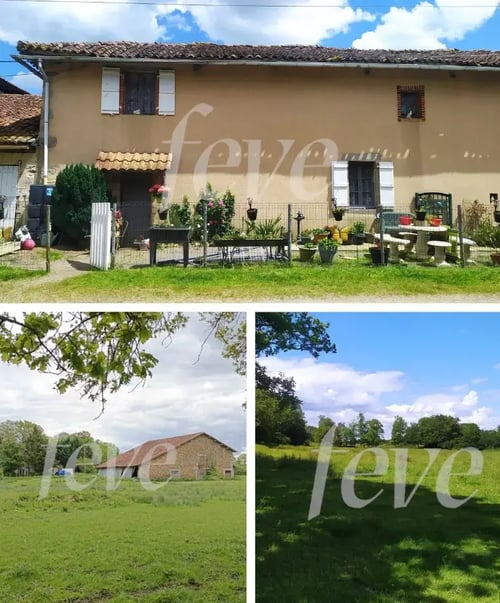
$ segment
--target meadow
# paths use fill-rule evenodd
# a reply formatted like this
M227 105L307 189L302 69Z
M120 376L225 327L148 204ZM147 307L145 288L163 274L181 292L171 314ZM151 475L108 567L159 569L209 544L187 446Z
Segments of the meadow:
M53 478L48 495L40 500L40 478L0 478L0 602L55 602L80 603L108 601L123 603L139 601L149 603L188 603L202 600L206 603L243 602L246 596L245 480L241 478L226 481L170 482L156 491L146 491L137 480L124 480L114 491L107 491L102 477L80 492L69 488L64 478ZM82 486L88 485L89 477L77 479Z
M306 447L273 447L257 446L256 471L256 601L262 603L323 603L329 600L350 603L498 603L500 599L500 451L482 451L483 467L480 475L451 477L449 483L450 496L463 500L477 490L472 499L456 509L442 507L436 496L436 480L443 465L453 452L441 450L406 507L394 509L394 451L385 448L389 458L388 472L382 476L356 476L354 488L357 498L368 499L380 495L363 508L353 508L345 504L341 489L341 479L348 463L362 449L333 449L320 516L307 520L316 468L317 450ZM409 451L405 495L407 500L428 465L428 451L414 449ZM462 452L454 460L453 473L468 472L470 462L468 455ZM375 466L374 454L365 453L356 473L373 471Z

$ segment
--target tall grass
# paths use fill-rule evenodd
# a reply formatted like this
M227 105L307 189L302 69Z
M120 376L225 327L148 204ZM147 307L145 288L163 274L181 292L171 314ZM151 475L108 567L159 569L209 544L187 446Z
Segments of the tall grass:
M194 482L171 482L155 492L147 492L134 480L124 480L115 491L106 491L104 480L100 479L81 492L69 490L63 478L54 480L47 497L39 501L40 480L36 478L16 479L0 479L0 600L13 603L113 601L120 602L144 601L148 603L173 602L196 602L245 601L245 480Z

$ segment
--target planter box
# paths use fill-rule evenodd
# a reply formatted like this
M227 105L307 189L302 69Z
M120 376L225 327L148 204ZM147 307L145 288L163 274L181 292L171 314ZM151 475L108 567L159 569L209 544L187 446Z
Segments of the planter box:
M173 243L177 244L189 242L191 235L191 227L157 227L153 226L149 232L150 240L156 243Z

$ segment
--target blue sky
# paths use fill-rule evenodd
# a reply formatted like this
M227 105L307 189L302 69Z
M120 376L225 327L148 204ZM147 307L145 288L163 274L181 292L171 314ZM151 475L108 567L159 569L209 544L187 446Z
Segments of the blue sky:
M322 356L316 360L303 352L291 352L261 360L271 372L280 371L295 378L297 393L302 400L308 422L316 426L319 414L330 416L334 420L348 422L362 412L369 418L381 419L389 438L393 420L396 415L402 416L410 423L424 416L441 413L459 417L464 422L475 422L483 428L494 428L500 424L500 351L496 334L500 332L500 313L466 312L348 312L313 314L324 321L330 323L329 333L337 346L337 353Z
M0 23L0 76L31 92L40 93L40 85L36 77L28 73L10 59L18 40L41 41L74 41L123 40L175 42L209 41L231 44L319 44L324 46L399 49L405 48L422 49L448 48L496 50L500 20L497 9L500 0L432 0L428 1L372 0L364 1L336 0L208 0L204 6L203 1L173 0L168 5L112 0L42 0L36 3L25 0L0 0L2 15Z

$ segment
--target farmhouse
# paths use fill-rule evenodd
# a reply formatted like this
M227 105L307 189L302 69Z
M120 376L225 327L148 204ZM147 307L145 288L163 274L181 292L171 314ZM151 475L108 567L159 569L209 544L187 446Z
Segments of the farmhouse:
M204 432L148 441L109 460L97 466L100 475L119 477L135 477L156 480L165 480L171 478L202 479L209 470L215 470L218 475L225 477L233 477L234 450L230 447Z
M232 189L238 203L252 197L257 205L299 203L306 212L308 203L330 208L334 198L336 205L374 216L376 205L410 207L416 191L438 191L451 193L456 204L463 200L488 201L490 192L498 189L498 167L500 163L500 123L496 117L500 95L500 52L444 50L412 51L341 49L313 46L254 46L201 43L182 44L126 42L64 43L18 42L16 59L44 80L45 107L50 107L44 123L44 182L51 184L65 164L82 162L100 167L106 175L111 196L117 199L131 228L129 235L135 237L134 228L144 229L150 218L150 186L165 179L166 158L173 157L167 177L171 200L178 203L185 194L194 202L208 181L218 190Z

